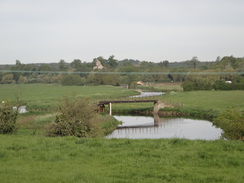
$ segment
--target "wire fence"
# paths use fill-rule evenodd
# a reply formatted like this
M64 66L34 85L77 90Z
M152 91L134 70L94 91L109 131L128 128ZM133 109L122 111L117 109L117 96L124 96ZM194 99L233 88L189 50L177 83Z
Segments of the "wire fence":
M200 71L194 72L188 71L190 72L169 72L171 71L165 72L102 72L104 71L98 72L92 72L94 71L88 72L84 72L78 71L80 72L60 71L31 71L13 70L0 70L0 72L5 73L29 73L48 74L100 74L125 75L166 75L170 74L177 75L244 75L244 72L204 72Z

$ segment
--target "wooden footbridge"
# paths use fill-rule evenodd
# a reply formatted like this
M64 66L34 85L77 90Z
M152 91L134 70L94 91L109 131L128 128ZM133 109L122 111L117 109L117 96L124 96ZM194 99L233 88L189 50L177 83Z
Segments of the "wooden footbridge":
M97 105L99 108L99 112L104 112L105 110L105 105L108 105L109 107L109 114L112 115L112 104L121 103L147 103L145 102L150 103L150 102L154 103L154 111L152 112L158 112L159 106L159 101L154 99L142 99L138 100L113 100L99 101Z

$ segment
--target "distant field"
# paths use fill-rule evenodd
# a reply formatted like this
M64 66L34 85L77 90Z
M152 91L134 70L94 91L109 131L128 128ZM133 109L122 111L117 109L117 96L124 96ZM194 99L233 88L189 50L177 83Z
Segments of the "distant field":
M183 88L181 87L181 83L178 83L172 82L170 83L165 83L151 84L147 84L140 86L136 86L137 89L142 89L148 91L172 91L170 90L179 91L183 91Z
M211 109L221 111L234 107L234 108L244 110L244 91L202 91L182 92L175 92L173 91L159 97L154 98L163 101L167 103L171 103L176 105L180 104L182 106L187 109L196 109L196 108L200 109L207 110ZM116 110L121 109L136 109L153 108L153 103L138 103L132 104L114 104L112 108Z
M162 101L167 101L173 103L179 103L183 104L184 108L192 108L211 109L220 110L220 111L228 109L233 107L235 108L244 110L244 91L193 91L191 92L171 92L168 94L162 97Z
M20 101L28 104L26 105L30 107L37 106L35 107L41 106L52 107L56 105L64 96L89 97L95 100L106 98L110 98L123 97L137 94L137 92L119 87L107 86L63 86L59 85L39 84L17 84L5 85L1 84L0 87L0 101L6 100L15 101L18 96Z
M109 86L63 86L59 85L37 84L28 84L24 85L18 84L13 85L0 85L0 101L6 100L15 101L17 96L19 97L21 102L25 102L27 105L27 107L52 107L56 106L61 99L65 96L89 97L95 101L106 99L124 99L129 96L138 94L137 92L119 87ZM220 110L225 110L231 107L233 107L244 110L244 91L203 91L181 92L177 92L171 91L161 97L157 97L157 99L171 103L176 104L182 104L186 108L190 109L191 108L211 109ZM137 104L114 104L112 109L141 109L153 107L153 103L141 103ZM180 85L176 83L169 83L167 84L157 84L161 87L167 87L172 89L176 88L180 89Z

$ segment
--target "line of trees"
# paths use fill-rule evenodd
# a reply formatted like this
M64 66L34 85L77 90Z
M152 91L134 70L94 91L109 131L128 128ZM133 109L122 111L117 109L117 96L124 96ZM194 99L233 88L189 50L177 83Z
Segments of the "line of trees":
M118 85L125 84L132 86L135 82L139 80L145 83L176 82L183 82L182 87L187 91L193 90L230 89L243 89L243 78L242 74L236 75L236 73L244 71L244 58L236 58L232 56L221 58L218 57L214 62L200 62L196 56L189 60L182 62L170 62L166 60L158 63L130 59L118 60L113 55L106 59L100 56L101 57L94 58L93 62L83 62L79 59L75 59L70 64L61 59L58 63L42 64L23 64L18 60L16 60L16 64L11 66L7 65L0 65L0 70L5 70L10 68L11 72L0 72L0 83L3 84L19 83L23 84L30 83L56 83L64 85ZM100 61L104 68L100 70L95 70L93 69L96 64L96 60ZM228 74L224 75L218 75L208 74L208 72L224 72L233 73L233 75ZM201 76L197 75L193 75L192 72L202 72L207 73ZM100 72L117 72L122 74L101 74ZM135 72L146 73L144 74L131 74ZM232 84L227 83L224 81L232 81ZM161 72L167 73L169 74L160 74ZM182 72L181 74L177 74L177 72ZM191 74L186 74L190 72Z

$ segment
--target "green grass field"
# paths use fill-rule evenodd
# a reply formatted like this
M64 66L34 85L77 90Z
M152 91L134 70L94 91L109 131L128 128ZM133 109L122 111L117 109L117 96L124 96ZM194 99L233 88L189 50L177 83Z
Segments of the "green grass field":
M171 90L176 91L183 91L183 88L181 87L181 83L162 83L158 84L145 84L141 86L136 86L137 89L143 89L145 91L173 91Z
M48 107L52 107L56 106L61 99L65 96L88 97L89 97L95 101L97 100L106 98L107 99L111 98L124 97L137 94L139 93L132 90L123 89L119 87L107 86L63 86L59 85L39 84L18 84L6 85L0 84L0 101L7 100L12 101L16 101L16 98L19 97L20 101L26 103L30 107L42 107L40 106Z
M95 101L106 99L124 99L129 96L139 94L132 90L124 89L119 87L107 86L63 86L59 85L37 84L27 84L25 85L17 84L15 85L0 85L0 101L6 100L15 101L17 96L19 97L20 101L26 103L27 107L55 107L61 99L65 96L89 97ZM157 99L171 103L179 104L183 104L184 108L196 108L221 110L225 110L231 107L235 107L244 110L244 91L193 91L191 92L170 92L165 95L161 97L157 97ZM124 108L128 109L139 108L137 109L151 107L154 105L150 103L141 103L139 104L119 104L113 105L114 109ZM169 88L171 86L165 85Z
M55 119L55 112L50 112L38 113L32 112L19 115L17 124L19 128L16 134L12 135L0 135L0 182L8 183L19 182L37 182L50 183L54 182L65 183L69 182L73 183L78 182L106 182L110 183L119 182L176 182L187 182L211 183L219 182L240 183L244 182L244 146L243 142L222 140L210 141L175 139L134 140L124 139L106 139L102 138L88 139L80 139L73 137L44 137L45 126ZM55 107L64 96L75 96L79 97L86 96L93 98L95 100L119 98L137 94L134 91L110 86L88 86L82 87L53 85L32 84L28 85L0 85L0 101L5 100L16 101L16 95L20 97L21 102L26 103L27 107ZM222 111L230 107L234 107L244 110L244 91L195 91L193 92L170 92L158 98L163 101L183 104L184 108L191 109L197 108L218 110ZM152 103L141 103L139 104L119 104L113 105L113 109L138 109L154 107Z
M101 182L113 183L120 182L155 182L196 183L212 183L222 182L229 183L242 183L244 180L244 147L243 142L219 140L220 141L196 141L177 139L139 140L117 139L80 139L73 137L46 138L33 136L16 136L0 135L0 160L1 164L0 169L0 182L8 183L19 182L31 183L36 182L50 183L57 182L61 183L90 182L100 183Z
M212 109L222 111L233 107L235 108L244 110L244 91L216 91L212 90L214 91L202 91L182 92L170 92L169 94L162 97L162 100L165 101L173 103L179 103L183 104L184 108L195 108L208 109Z
M230 108L234 108L244 110L244 91L216 91L212 90L214 91L202 91L180 92L169 92L164 95L160 97L154 97L154 98L167 103L172 103L172 104L177 106L179 105L188 110L199 108L197 109L207 110L211 109L213 110L222 111L226 110ZM136 109L153 108L153 103L131 103L127 104L113 104L113 109L116 110L121 110Z

